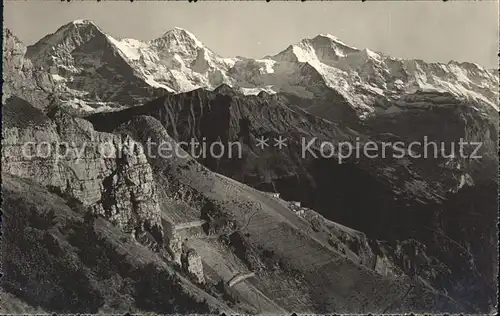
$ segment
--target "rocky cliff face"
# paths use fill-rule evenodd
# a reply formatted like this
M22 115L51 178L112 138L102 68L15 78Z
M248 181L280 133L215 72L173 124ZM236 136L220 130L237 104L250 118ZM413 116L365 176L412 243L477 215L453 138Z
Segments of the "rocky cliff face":
M22 97L32 103L41 108L45 107L48 103L48 97L54 88L54 82L48 73L38 70L26 56L27 47L8 29L3 27L3 62L2 66L4 82L2 87L3 91L3 102L13 94Z
M201 283L205 283L205 279L203 270L202 257L193 249L186 249L183 253L181 260L184 269L195 278L196 282Z
M95 132L89 122L60 113L55 114L54 119L50 119L25 101L16 97L9 98L3 108L4 124L2 131L2 163L4 172L33 180L70 197L132 233L138 231L151 230L157 235L157 241L161 242L159 207L156 201L156 188L152 178L152 172L147 162L142 147L131 139L110 134ZM19 118L25 110L24 116L29 116L32 121L25 121ZM34 122L35 118L41 122Z

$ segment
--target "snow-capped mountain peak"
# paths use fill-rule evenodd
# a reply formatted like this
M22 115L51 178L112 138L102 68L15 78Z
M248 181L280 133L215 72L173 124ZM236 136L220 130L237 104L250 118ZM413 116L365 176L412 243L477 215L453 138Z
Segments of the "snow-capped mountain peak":
M27 56L34 60L40 59L45 61L52 58L52 51L59 55L63 54L64 55L70 54L75 49L83 45L97 36L103 37L105 34L96 24L89 20L75 20L64 25L51 34L47 35L35 44L28 47Z
M82 33L82 36L85 32L90 33L99 33L104 34L105 32L94 22L90 20L78 19L80 20L75 20L68 23L63 26L56 31L53 35L60 34L64 34L68 32L78 32Z
M88 25L92 25L96 26L96 25L93 21L85 19L78 19L71 22L74 25L81 26Z
M195 45L202 46L202 44L200 40L198 40L194 34L183 28L179 27L174 27L173 29L169 30L163 34L160 38L169 39L174 39L180 41L195 43Z
M306 62L312 65L323 63L328 65L332 65L340 59L345 57L350 54L359 52L361 50L346 44L333 35L327 34L321 34L313 38L306 38L295 44L289 46L282 52L274 56L268 57L277 61L299 62L303 63Z
M322 33L324 34L320 34L314 38L326 38L334 42L344 46L349 47L353 49L358 49L354 47L346 44L335 36L331 35L332 34L328 34Z
M157 49L162 50L168 50L169 53L179 53L183 55L190 56L196 55L198 49L204 47L202 42L195 37L192 33L184 29L176 27L165 33L160 37L151 41L150 44Z

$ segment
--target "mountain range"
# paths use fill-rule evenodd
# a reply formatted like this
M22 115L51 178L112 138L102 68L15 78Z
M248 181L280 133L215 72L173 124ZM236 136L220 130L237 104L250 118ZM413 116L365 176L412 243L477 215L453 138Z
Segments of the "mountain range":
M366 49L353 48L331 35L320 35L291 45L278 54L258 59L221 57L184 29L176 28L153 40L115 39L89 20L75 20L27 47L9 30L4 28L3 69L2 187L5 241L1 295L6 304L5 312L128 312L190 313L225 312L258 313L263 312L362 313L451 312L490 313L496 308L497 274L498 74L470 62L433 63L396 58ZM481 144L476 159L453 154L418 159L410 154L424 152L423 146L404 150L404 157L350 157L340 162L339 153L321 158L322 147L315 144L310 149L321 157L303 156L303 142L312 140L384 145L427 141L449 145L464 141ZM242 143L242 157L196 157L183 145L189 156L168 158L145 155L143 150L125 152L130 147L147 148L149 140L174 145L191 141ZM91 147L81 160L71 155L64 157L27 158L21 148L25 142L71 143L73 151L89 141L97 145L112 142L115 154L107 158ZM258 138L287 139L285 149L259 147Z
M331 119L336 117L336 111L329 101L333 95L347 108L337 111L353 111L361 116L376 112L398 111L403 106L419 106L424 103L428 93L448 94L463 101L478 101L497 107L498 89L492 90L498 80L498 74L473 63L450 62L445 64L395 58L369 50L352 47L330 35L319 35L311 39L305 39L288 47L280 53L257 60L242 57L226 58L219 56L188 31L180 28L174 28L158 38L145 42L132 39L117 39L107 34L91 21L78 20L65 25L26 49L26 55L36 69L43 69L49 73L55 89L67 104L84 110L93 111L105 105L112 108L137 105L141 98L141 91L162 90L175 93L191 91L200 88L212 90L224 83L247 95L256 94L261 92L285 94L305 100L303 106L310 112Z

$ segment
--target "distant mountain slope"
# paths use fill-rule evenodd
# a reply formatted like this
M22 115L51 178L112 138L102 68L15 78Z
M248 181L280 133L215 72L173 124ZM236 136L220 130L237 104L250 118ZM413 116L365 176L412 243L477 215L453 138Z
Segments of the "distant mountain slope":
M364 156L350 157L345 161L356 161L366 165L364 169L380 173L381 177L393 182L395 191L407 191L410 195L424 199L439 200L448 190L455 191L464 184L464 176L471 185L476 179L485 178L494 170L496 161L497 116L493 109L477 105L481 112L471 104L458 103L452 98L437 106L432 100L427 101L425 109L421 107L415 109L409 106L407 111L381 115L365 120L362 124L334 123L310 114L294 104L286 96L261 93L256 96L243 94L227 86L221 86L213 91L199 90L162 97L141 106L115 112L95 114L87 117L99 130L110 132L121 123L139 115L148 115L157 118L167 129L174 139L188 143L193 139L199 141L206 140L208 146L219 140L223 142L240 141L245 147L243 159L231 159L223 158L217 162L208 157L202 161L208 166L240 181L256 186L260 185L271 186L273 182L289 177L304 176L304 180L309 178L305 162L320 163L309 152L303 150L313 137L318 139L312 148L319 152L321 142L332 142L337 144L346 140L353 146L371 142L422 142L419 150L422 154L424 137L437 143L439 148L443 142L450 153L450 144L463 140L483 142L478 152L484 159L476 160L465 157L444 157L438 152L437 156L424 159L411 158L408 154L400 159L393 159L389 156L372 159ZM426 180L407 183L402 189L401 168L406 169L403 174L417 172ZM287 147L281 151L273 147L273 139L280 135L288 139ZM256 146L256 139L261 136L268 136L271 146L263 151ZM409 121L418 121L427 126L423 130L412 128ZM441 120L443 116L447 116L447 124L444 129ZM407 180L412 181L419 177L410 176Z

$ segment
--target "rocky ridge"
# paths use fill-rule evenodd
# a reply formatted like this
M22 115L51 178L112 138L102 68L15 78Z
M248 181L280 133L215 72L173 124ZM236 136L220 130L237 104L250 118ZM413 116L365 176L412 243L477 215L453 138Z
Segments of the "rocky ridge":
M2 65L4 81L2 87L3 96L2 103L10 96L14 94L22 97L31 102L37 106L45 107L48 103L47 97L54 88L54 84L53 80L49 74L39 70L26 56L27 48L9 29L4 27L3 30L3 63Z

